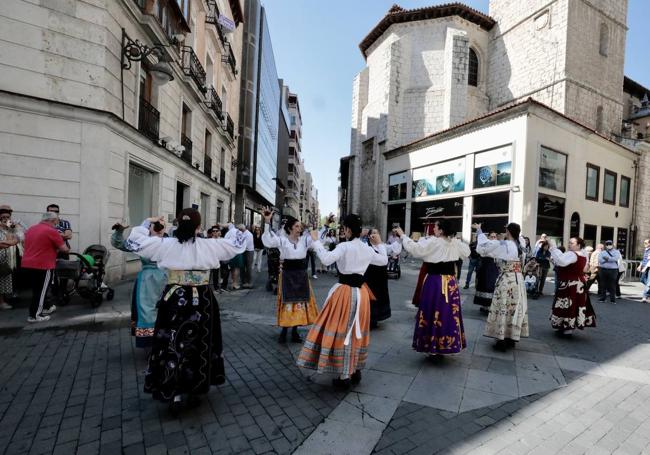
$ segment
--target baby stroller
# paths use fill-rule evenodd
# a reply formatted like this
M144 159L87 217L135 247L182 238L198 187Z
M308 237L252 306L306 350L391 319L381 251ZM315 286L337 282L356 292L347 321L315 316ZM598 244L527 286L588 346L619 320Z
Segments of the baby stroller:
M390 255L388 259L387 271L387 275L388 279L399 279L401 275L401 271L400 264L399 255L394 257Z
M527 295L536 300L539 296L538 288L541 273L541 269L539 264L535 258L531 258L526 264L523 271L524 278L524 282L527 293Z
M110 301L114 298L114 290L103 283L103 279L105 275L105 268L110 254L104 246L97 244L86 248L82 254L76 253L70 253L71 259L57 259L55 274L56 278L65 282L67 286L63 286L61 298L63 302L67 304L74 293L90 301L93 308L99 307L106 293L106 299Z

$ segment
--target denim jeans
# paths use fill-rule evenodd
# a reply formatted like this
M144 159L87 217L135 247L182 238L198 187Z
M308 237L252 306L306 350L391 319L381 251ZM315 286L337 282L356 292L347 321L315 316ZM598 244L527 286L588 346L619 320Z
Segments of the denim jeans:
M466 288L467 286L468 288L471 281L473 273L478 267L480 263L480 258L474 259L470 258L468 266L468 270L466 279L465 284Z

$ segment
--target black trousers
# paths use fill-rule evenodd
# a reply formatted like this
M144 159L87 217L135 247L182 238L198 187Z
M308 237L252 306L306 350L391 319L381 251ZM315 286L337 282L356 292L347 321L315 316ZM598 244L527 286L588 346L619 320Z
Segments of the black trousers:
M24 269L28 271L32 290L32 298L30 303L29 312L29 317L36 317L45 308L45 302L48 288L50 284L52 275L52 270L28 269Z
M316 271L315 260L316 253L312 251L308 251L309 260L311 265L311 267L312 275L316 275Z
M599 289L600 293L599 298L601 300L605 300L608 293L611 302L615 302L616 291L616 287L618 276L618 269L605 269L601 268L599 272L599 276L600 284Z
M597 293L600 294L601 283L599 278L599 274L597 272L593 278L589 278L586 282L585 287L586 292L590 292L589 291L594 282L598 282L598 289Z

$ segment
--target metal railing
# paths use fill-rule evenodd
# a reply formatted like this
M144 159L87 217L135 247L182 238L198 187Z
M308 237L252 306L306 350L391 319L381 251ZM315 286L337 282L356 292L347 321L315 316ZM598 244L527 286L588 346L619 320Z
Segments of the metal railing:
M222 111L223 107L222 102L216 91L213 86L208 89L206 97L207 100L205 104L210 108L211 108L216 115L218 119L222 119L223 115Z
M183 134L181 134L181 145L185 148L183 152L182 151L181 159L186 162L191 166L192 166L192 142L188 137Z
M181 46L182 54L181 53L182 67L184 74L191 77L195 82L201 91L206 91L206 73L192 47L188 46Z
M234 139L234 123L232 119L229 114L226 113L226 130L231 139Z
M158 141L159 137L159 132L160 114L158 110L153 107L150 103L143 98L140 98L139 113L138 126L138 130L147 137L154 141Z
M207 154L204 158L203 172L208 178L212 178L212 160Z
M232 72L236 77L237 73L236 64L236 60L232 49L232 45L231 44L227 42L228 54L222 56L222 62L224 63L228 63L231 69Z
M219 23L219 19L220 13L216 0L207 0L208 11L206 15L206 23L214 25L218 34L220 40L225 47L227 40L226 39L222 27Z

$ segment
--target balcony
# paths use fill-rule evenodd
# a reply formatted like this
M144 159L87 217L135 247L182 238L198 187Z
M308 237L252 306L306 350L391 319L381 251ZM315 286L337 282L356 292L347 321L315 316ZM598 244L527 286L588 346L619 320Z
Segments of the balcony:
M224 169L222 168L220 169L219 178L219 184L220 184L225 187L226 181L226 174Z
M174 36L180 34L185 34L191 31L176 0L158 0L154 1L144 0L133 0L142 13L148 15L153 16L159 24L171 44L175 42Z
M214 87L210 87L207 92L206 99L206 103L205 101L206 106L210 108L220 120L223 118L222 107L222 102L216 91Z
M181 156L181 159L187 163L191 166L192 166L192 142L188 137L183 134L181 134L181 145L185 148Z
M204 158L203 171L206 176L211 179L212 177L212 160L207 154Z
M206 17L206 23L214 25L217 32L220 40L225 47L227 41L221 26L219 23L220 12L216 0L207 0L208 11Z
M181 52L182 50L181 59L182 67L184 74L192 78L202 92L206 92L206 73L192 47L188 46L181 46Z
M234 123L232 119L229 114L226 113L226 130L230 138L234 140Z
M159 137L159 133L160 113L148 102L144 98L140 98L138 129L142 134L154 141L158 141Z
M229 42L228 45L228 54L222 56L222 62L228 64L234 76L238 74L236 67L236 61L232 48L232 47Z

